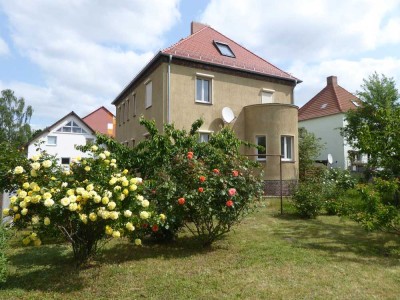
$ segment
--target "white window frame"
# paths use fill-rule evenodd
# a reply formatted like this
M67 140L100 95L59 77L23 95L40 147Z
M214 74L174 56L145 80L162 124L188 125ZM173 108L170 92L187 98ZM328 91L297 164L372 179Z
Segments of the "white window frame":
M147 109L151 107L152 105L152 95L153 93L152 82L151 80L147 80L145 83L145 89L146 93L145 100L145 108Z
M256 135L255 137L255 141L256 145L260 145L265 147L265 153L260 153L258 149L256 149L257 154L256 159L257 157L257 161L266 161L267 159L267 157L265 156L267 153L267 136L265 135ZM263 145L259 144L259 138L264 138L265 140L265 145ZM260 157L259 155L264 155Z
M57 136L49 136L51 135L47 136L46 143L47 146L57 146ZM55 143L49 143L49 138L53 138L55 139Z
M281 149L282 161L294 161L294 136L288 135L281 135ZM290 143L290 152L289 154L288 147L288 140ZM289 156L290 153L290 157Z
M198 142L209 142L209 140L213 131L205 130L200 130L198 131L199 137ZM203 136L207 136L207 140L203 140L202 137Z
M208 104L212 104L213 102L213 86L214 82L213 81L214 75L200 73L196 73L195 82L195 102L197 103ZM203 91L204 91L202 88L202 92L201 99L198 99L197 95L198 90L197 86L198 80L201 80L202 82L207 81L209 82L209 86L208 91L209 101L205 101L204 99L204 95ZM202 86L203 88L203 83Z
M274 102L274 96L275 90L263 88L261 91L261 104L275 103ZM264 101L264 94L268 94L271 96L267 98L270 99L270 101Z

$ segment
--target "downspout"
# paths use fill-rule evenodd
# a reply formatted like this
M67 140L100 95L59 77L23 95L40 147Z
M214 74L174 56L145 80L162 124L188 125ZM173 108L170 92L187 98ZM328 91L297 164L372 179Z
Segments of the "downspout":
M170 122L170 78L171 66L172 56L170 53L169 58L168 64L167 79L167 124L171 123Z

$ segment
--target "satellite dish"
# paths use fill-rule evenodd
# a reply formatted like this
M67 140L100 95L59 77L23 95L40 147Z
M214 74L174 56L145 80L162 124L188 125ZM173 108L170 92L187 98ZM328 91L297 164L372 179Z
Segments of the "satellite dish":
M222 110L222 118L225 123L231 123L235 118L234 114L231 108L228 107L224 107Z
M331 154L328 154L327 156L327 160L329 164L332 164L333 162L333 158Z

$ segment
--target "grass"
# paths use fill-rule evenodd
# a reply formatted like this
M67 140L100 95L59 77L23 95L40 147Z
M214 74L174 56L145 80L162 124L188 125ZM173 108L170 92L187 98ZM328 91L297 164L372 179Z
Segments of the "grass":
M280 215L278 200L269 200L260 210L247 218L223 240L217 242L209 249L204 249L191 238L184 235L174 244L155 245L151 244L137 248L123 240L109 244L102 252L96 263L85 269L79 271L74 268L70 250L66 245L51 245L34 248L13 245L9 251L10 273L8 280L0 289L0 299L200 299L400 299L400 242L396 237L379 233L366 233L356 223L333 216L322 216L314 220L299 220L291 214Z

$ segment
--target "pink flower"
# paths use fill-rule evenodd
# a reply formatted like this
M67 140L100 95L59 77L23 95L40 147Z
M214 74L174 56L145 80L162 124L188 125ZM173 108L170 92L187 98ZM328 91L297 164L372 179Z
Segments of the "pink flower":
M179 198L178 201L179 206L180 205L184 205L185 201L185 199L183 198Z
M213 169L213 171L215 174L219 174L221 172L217 169Z
M236 195L236 189L234 188L230 188L228 191L228 193L231 197Z
M198 190L201 194L204 190L202 187L199 187Z
M188 152L187 155L187 157L189 160L193 158L193 152Z
M239 173L237 170L233 170L232 173L233 176L236 177L240 174Z
M206 179L206 177L204 176L200 176L199 178L200 182L204 182Z

